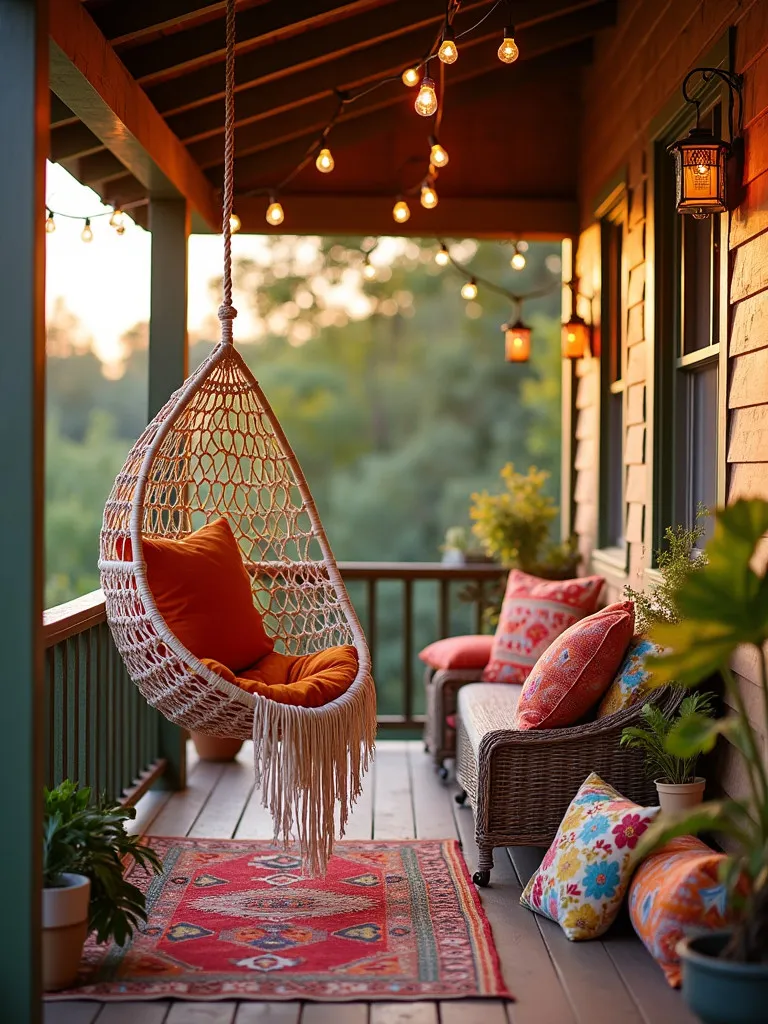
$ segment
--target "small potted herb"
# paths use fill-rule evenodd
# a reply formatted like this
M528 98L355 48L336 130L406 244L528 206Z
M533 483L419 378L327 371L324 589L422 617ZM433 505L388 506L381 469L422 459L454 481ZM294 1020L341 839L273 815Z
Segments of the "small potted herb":
M113 940L120 945L124 944L140 921L146 921L145 901L142 892L126 880L124 860L129 857L139 866L157 873L162 872L162 864L155 852L141 844L140 837L127 834L124 823L135 818L135 809L112 803L103 798L95 804L91 804L91 790L66 780L53 790L45 790L43 846L43 981L46 992L68 987L75 983L84 944L89 932L95 931L98 943Z
M667 716L655 703L645 703L641 712L645 726L624 728L621 738L621 746L641 749L644 753L648 775L655 782L662 811L668 814L698 805L703 799L705 779L696 775L698 752L684 758L667 751L667 737L680 721L694 715L704 718L713 718L715 694L697 692L684 697L677 714Z

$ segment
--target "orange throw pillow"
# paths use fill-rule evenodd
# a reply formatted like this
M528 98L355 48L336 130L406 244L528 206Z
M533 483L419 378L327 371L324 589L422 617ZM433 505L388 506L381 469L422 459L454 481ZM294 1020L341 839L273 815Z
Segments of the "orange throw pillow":
M494 636L477 634L451 637L434 642L423 649L419 654L419 658L430 667L438 669L477 670L481 672L488 663L494 641Z
M204 664L227 681L247 691L285 704L306 707L320 707L331 702L346 692L354 681L358 671L358 656L354 646L347 645L327 649L316 653L302 656L281 654L277 652L269 653L250 668L235 674L221 664L211 659L202 659Z
M613 604L573 624L560 635L539 658L523 687L517 706L517 729L549 729L575 724L593 708L606 692L618 670L634 632L634 603L627 601Z
M148 583L158 609L170 630L191 653L200 659L212 658L235 671L251 665L274 649L274 641L266 635L260 615L253 602L250 578L243 562L238 544L226 519L222 518L211 522L183 539L143 538L143 547Z

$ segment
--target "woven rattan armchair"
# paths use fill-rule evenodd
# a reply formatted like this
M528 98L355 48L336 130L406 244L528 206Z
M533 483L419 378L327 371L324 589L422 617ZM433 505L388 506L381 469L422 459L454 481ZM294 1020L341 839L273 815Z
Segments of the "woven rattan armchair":
M518 845L549 846L571 801L589 774L594 771L626 797L643 805L657 803L655 785L645 775L641 751L619 747L622 730L627 725L638 724L642 703L602 719L567 728L517 731L512 727L521 686L478 683L461 689L458 702L456 777L461 790L456 798L459 805L468 802L474 810L476 840L480 858L472 880L481 887L489 883L495 847ZM653 692L648 699L660 702L666 711L673 711L681 699L680 691L665 688Z
M424 729L424 737L425 751L431 755L442 779L448 779L448 769L444 763L445 759L454 757L456 748L456 734L454 729L448 726L446 719L457 712L457 696L460 688L470 683L479 682L483 669L436 669L428 666L425 671L424 679L426 702L426 719Z

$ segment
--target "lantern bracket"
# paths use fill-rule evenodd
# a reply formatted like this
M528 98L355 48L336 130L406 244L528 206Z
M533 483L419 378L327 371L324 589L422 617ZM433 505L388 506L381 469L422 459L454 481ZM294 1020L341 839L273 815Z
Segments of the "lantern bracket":
M701 102L697 97L689 95L688 88L689 82L694 76L699 75L705 84L709 82L716 77L721 79L729 88L729 102L728 115L729 137L732 144L735 139L741 137L743 125L743 75L720 68L703 66L692 69L683 80L682 89L682 94L685 101L696 106L696 129L700 124L700 112ZM734 110L736 97L738 97L738 118L736 122L736 129L734 133Z

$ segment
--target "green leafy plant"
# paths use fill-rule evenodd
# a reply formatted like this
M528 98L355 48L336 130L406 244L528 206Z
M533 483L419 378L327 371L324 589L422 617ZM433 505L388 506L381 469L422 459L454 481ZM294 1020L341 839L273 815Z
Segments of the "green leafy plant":
M126 880L124 862L127 857L143 869L157 874L162 872L162 862L152 849L142 844L139 836L127 834L124 823L135 818L135 809L110 802L103 797L95 804L91 804L91 790L66 780L54 789L45 791L43 850L44 883L47 888L61 885L61 875L65 873L82 874L91 880L91 890L89 927L96 932L98 943L114 939L120 946L125 943L139 922L146 922L145 898L139 889Z
M698 571L706 565L706 555L697 547L704 534L702 522L709 514L709 509L700 504L693 527L683 526L667 527L664 536L665 544L657 553L657 562L660 581L651 592L638 591L627 585L624 589L625 597L635 603L636 627L639 632L646 632L656 623L673 623L679 621L680 616L676 602L676 594L690 574Z
M462 526L455 526L447 529L441 550L456 550L462 552L466 552L469 548L469 538L467 529Z
M696 712L681 717L666 739L666 750L682 759L711 750L721 735L731 742L744 763L747 784L744 798L709 801L696 809L654 824L642 839L645 853L677 836L702 832L714 832L728 838L729 856L724 877L729 885L733 902L742 904L743 915L722 955L731 960L768 963L768 776L759 738L751 721L730 663L738 647L753 657L762 697L761 730L768 733L768 574L753 567L756 546L768 530L768 501L744 499L717 513L713 536L706 548L707 564L685 578L675 596L679 621L655 624L650 637L666 650L663 655L648 659L652 687L675 682L690 688L719 673L723 678L734 713L717 721ZM749 893L742 895L745 883Z
M473 530L488 554L499 559L503 565L540 575L562 574L565 579L575 572L578 562L578 553L573 539L561 544L553 542L550 537L551 525L558 512L555 501L543 491L550 474L531 466L526 474L515 471L513 463L507 463L499 473L506 488L499 494L492 494L487 491L473 493L470 516L473 521Z
M696 775L696 768L699 754L696 752L687 757L680 757L669 751L666 746L668 736L681 720L687 719L693 715L709 718L713 717L715 694L708 692L696 692L685 696L676 715L667 715L654 703L645 703L641 712L645 727L625 727L620 742L622 747L639 748L644 752L646 767L649 778L677 785L692 782Z

